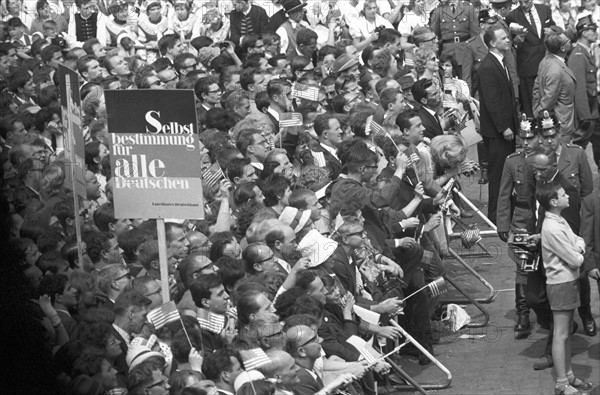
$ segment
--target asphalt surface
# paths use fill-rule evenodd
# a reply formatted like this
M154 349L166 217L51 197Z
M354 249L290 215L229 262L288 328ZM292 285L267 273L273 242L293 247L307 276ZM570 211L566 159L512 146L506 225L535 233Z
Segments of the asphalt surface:
M515 340L513 330L515 319L514 293L515 263L507 256L506 245L496 236L484 238L483 243L492 255L487 257L464 257L465 261L493 287L496 294L491 303L481 304L490 316L487 326L479 328L465 328L456 333L449 332L440 322L434 322L435 334L440 340L434 347L434 357L451 372L451 383L447 388L426 390L427 392L446 395L495 394L554 394L554 370L534 371L533 365L543 353L548 331L541 329L535 322L535 313L531 312L532 333L526 340ZM580 325L572 340L572 364L576 376L590 381L596 385L590 394L600 394L600 334L590 338L583 333L580 319L576 312L575 319ZM488 299L491 292L455 259L450 258L444 260L450 278L475 298ZM447 374L434 365L420 366L416 357L402 357L401 367L420 384L435 384L443 386L449 382ZM487 209L487 186L480 187L477 178L461 181L465 195L485 213ZM592 281L592 312L597 324L600 324L600 299L596 283ZM484 315L471 304L463 304L475 323L484 321ZM460 246L460 240L455 240L450 245L461 254L482 250L476 247L468 252ZM597 166L591 164L594 176L595 194L598 190L599 179ZM481 230L489 229L481 218L473 218ZM455 298L460 296L450 285L447 297ZM469 157L476 160L475 149L469 149ZM409 389L397 393L419 393ZM588 146L587 153L591 159L591 150Z

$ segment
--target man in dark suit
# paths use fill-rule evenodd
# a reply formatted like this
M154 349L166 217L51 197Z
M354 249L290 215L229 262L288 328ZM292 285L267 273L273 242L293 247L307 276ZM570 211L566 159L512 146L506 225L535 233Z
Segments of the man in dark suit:
M294 359L297 367L299 368L298 373L299 383L295 385L292 390L295 395L311 395L320 391L324 386L323 382L314 370L315 361L321 356L321 350L320 339L315 329L308 326L310 323L304 323L300 325L294 325L288 328L284 328L286 335L286 349Z
M520 0L520 6L513 10L506 18L507 24L516 23L528 30L524 33L514 35L514 42L517 47L516 55L517 57L517 70L520 80L519 87L522 109L526 113L528 117L533 117L533 110L532 103L534 82L538 72L538 68L541 61L545 57L546 49L544 43L545 29L556 24L552 19L552 13L550 8L546 5L534 4L534 0Z
M415 82L411 89L414 100L421 105L418 111L419 116L425 129L424 136L431 139L436 136L444 134L443 126L442 123L443 121L438 114L442 102L440 90L435 87L432 81L427 79L422 79Z
M331 176L333 180L337 179L342 170L342 165L337 155L337 148L342 141L343 133L339 121L331 114L322 114L315 118L314 125L315 132L319 138L318 143L311 145L311 152L318 166L327 168L330 172Z
M484 145L489 154L488 163L489 194L488 201L488 218L495 223L496 219L497 198L499 191L502 173L506 157L515 150L514 136L517 129L517 113L515 96L512 83L510 79L508 70L504 63L504 53L510 50L510 41L505 31L501 27L491 26L484 34L484 42L488 47L489 53L482 62L478 74L478 89L480 93L481 121L481 133Z

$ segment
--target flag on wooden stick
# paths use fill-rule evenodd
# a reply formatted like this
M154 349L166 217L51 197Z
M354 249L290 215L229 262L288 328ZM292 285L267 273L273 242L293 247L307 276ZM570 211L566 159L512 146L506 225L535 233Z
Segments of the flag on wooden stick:
M319 87L311 86L299 83L293 85L291 93L292 97L313 101L317 102L319 98Z
M285 113L279 114L279 127L281 128L285 127L302 126L303 124L303 118L301 113L293 112L291 113Z
M174 302L171 301L155 309L148 313L147 318L150 323L152 323L155 329L159 329L169 323L176 321L180 319L180 315L178 311Z
M430 290L431 294L435 297L447 292L447 285L444 278L443 277L439 277L430 283L427 284L427 288Z
M218 162L216 162L206 170L203 175L203 181L210 187L211 187L218 183L221 179L226 178L222 171L220 167Z
M197 312L197 320L201 328L210 331L210 332L219 334L224 328L226 319L225 315L213 313L208 310L201 308L199 308Z
M264 351L260 348L254 348L256 349L244 350L240 350L239 353L242 360L245 371L249 371L265 365L270 363L271 361Z
M365 340L357 336L351 335L346 341L351 345L364 357L367 362L371 363L375 363L381 355L377 355L376 351L369 347Z

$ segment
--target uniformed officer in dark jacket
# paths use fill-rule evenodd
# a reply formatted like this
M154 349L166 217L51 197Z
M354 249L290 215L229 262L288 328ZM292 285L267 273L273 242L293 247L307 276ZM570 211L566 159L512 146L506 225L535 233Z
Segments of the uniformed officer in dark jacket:
M479 26L476 12L474 7L468 2L456 0L442 0L441 4L432 11L430 18L430 27L440 40L441 44L442 56L446 54L452 55L460 64L466 53L465 47L465 43L469 38L477 36L479 30Z
M476 97L477 79L477 71L481 62L488 53L488 49L483 40L483 35L486 29L496 23L497 17L487 9L485 9L480 11L478 16L480 31L478 35L471 38L466 42L466 50L467 54L463 60L462 65L462 78L468 85L471 91L471 96Z
M560 127L555 115L549 116L547 112L544 112L544 118L539 120L540 124L540 133L542 140L544 146L553 150L557 157L557 169L560 174L573 185L579 196L579 208L581 199L593 192L593 179L591 170L586 153L580 146L567 143L561 143L558 128ZM584 327L584 333L589 336L594 336L597 330L596 325L591 313L590 300L591 290L588 276L582 276L579 281L580 289L580 300L581 304L578 311ZM576 216L572 228L575 233L579 234L581 216ZM571 198L570 205L575 205Z
M589 14L579 19L576 26L577 34L577 41L568 59L568 67L572 70L577 82L576 88L575 99L576 121L578 126L574 134L573 143L579 145L585 149L589 141L598 117L597 84L597 70L592 53L591 44L595 43L598 39L597 26Z
M534 234L536 229L535 212L536 207L535 200L535 181L533 173L527 162L528 158L533 155L540 143L535 127L535 122L523 117L519 127L519 136L522 142L522 149L508 156L505 162L501 179L497 210L497 225L499 237L506 242L510 233L521 233ZM531 327L529 319L529 308L526 303L525 298L527 279L527 273L518 265L516 270L515 289L515 299L517 319L514 329L516 339L522 339L527 338L531 331ZM519 262L509 247L508 254L514 261Z

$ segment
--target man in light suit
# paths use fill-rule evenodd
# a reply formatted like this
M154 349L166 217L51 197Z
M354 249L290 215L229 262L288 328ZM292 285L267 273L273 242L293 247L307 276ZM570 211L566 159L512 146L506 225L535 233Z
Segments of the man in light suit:
M514 35L513 40L517 47L516 54L516 60L517 70L520 82L519 87L522 109L529 117L533 117L532 98L533 87L535 79L538 73L538 66L545 55L546 49L544 45L544 40L547 28L555 24L551 16L551 10L547 5L533 4L534 0L520 0L520 6L510 12L506 18L506 23L510 26L511 23L516 23L527 29L526 34L518 34Z
M534 116L539 117L543 115L543 111L554 111L561 125L560 131L562 142L569 142L575 129L575 106L576 78L564 61L572 48L571 42L560 28L553 26L546 36L544 41L548 52L540 63L538 75L535 80L533 94L533 110Z
M490 51L481 63L478 73L478 89L480 93L481 125L481 133L484 145L489 153L488 177L489 181L488 218L496 224L496 211L502 173L506 157L515 150L515 134L517 130L517 109L514 89L505 62L504 54L510 51L510 39L502 27L492 26L485 31L483 38L484 42Z

